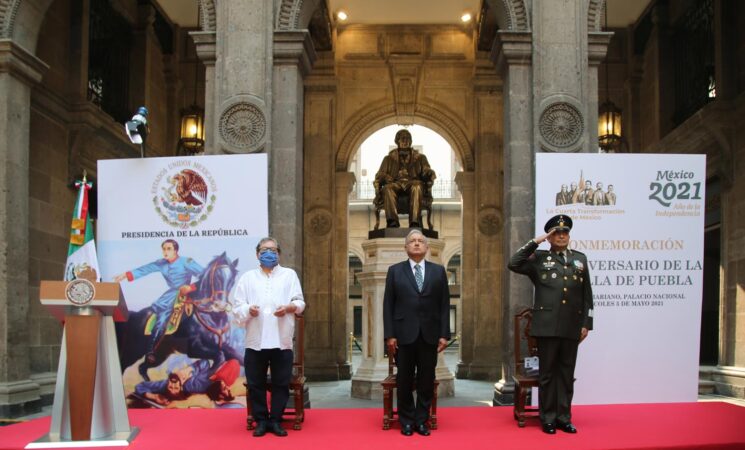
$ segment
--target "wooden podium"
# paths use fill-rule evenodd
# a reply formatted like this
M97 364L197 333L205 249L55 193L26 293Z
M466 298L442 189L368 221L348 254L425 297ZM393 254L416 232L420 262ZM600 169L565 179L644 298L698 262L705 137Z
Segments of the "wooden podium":
M93 283L84 279L77 279L69 282L59 281L41 281L40 300L54 316L64 323L64 328L55 391L50 430L48 434L26 446L26 448L54 448L76 446L96 447L109 446L128 446L139 430L130 427L128 418L114 326L114 322L127 321L128 311L118 283Z

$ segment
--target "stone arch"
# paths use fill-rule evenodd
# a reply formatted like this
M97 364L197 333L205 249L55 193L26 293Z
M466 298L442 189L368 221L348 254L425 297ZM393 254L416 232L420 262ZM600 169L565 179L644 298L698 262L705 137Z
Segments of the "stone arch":
M443 264L446 269L450 261L454 256L462 252L462 240L455 240L452 244L447 246L443 251L441 256Z
M352 254L356 257L364 264L365 262L365 258L364 251L361 245L361 242L350 242L348 245L348 253Z
M51 4L53 0L0 0L0 38L5 39L11 39L17 44L29 51L35 53L39 32L47 10Z
M498 25L500 30L511 31L530 31L530 25L529 12L525 0L488 0L489 5L496 15Z
M587 26L588 32L594 32L602 30L602 21L603 17L607 14L607 0L590 0L588 7Z
M355 151L367 137L377 130L385 126L396 124L395 105L387 104L358 115L350 120L352 124L344 134L337 151L336 166L336 171L346 171ZM451 146L460 160L465 171L474 171L474 162L473 151L465 131L452 119L447 115L442 113L442 109L435 106L418 104L414 114L418 125L427 126L441 135Z
M211 31L213 32L216 31L216 11L215 0L199 0L199 23L201 26L202 31L208 32Z

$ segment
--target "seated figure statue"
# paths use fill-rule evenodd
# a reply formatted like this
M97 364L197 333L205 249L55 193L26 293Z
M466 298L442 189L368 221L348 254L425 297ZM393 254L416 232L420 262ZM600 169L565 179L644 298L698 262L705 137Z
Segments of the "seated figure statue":
M402 129L397 132L394 140L398 148L390 151L384 158L376 175L374 184L376 196L373 202L376 210L376 230L378 226L378 216L380 209L384 209L386 216L386 227L391 228L400 227L398 208L408 206L409 222L409 227L422 227L422 210L428 210L428 226L432 229L430 214L432 201L431 187L436 177L435 173L431 168L425 155L412 148L412 138L409 131ZM401 202L405 198L409 202Z

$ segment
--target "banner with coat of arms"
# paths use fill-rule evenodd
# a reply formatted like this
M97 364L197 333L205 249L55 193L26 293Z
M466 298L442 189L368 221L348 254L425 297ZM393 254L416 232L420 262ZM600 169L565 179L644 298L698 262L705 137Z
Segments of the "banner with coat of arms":
M259 239L268 233L267 158L265 154L106 160L98 161L99 259L103 280L120 282L131 318L118 332L123 343L120 355L129 407L245 407L243 377L244 330L232 322L230 291L242 273L256 267L255 247Z
M536 158L536 205L535 236L542 235L545 222L554 215L565 214L573 219L570 248L585 253L589 266L582 271L591 279L594 303L594 328L579 346L575 379L574 404L589 404L687 402L696 401L698 393L700 334L703 280L706 155L658 154L603 154L537 153Z

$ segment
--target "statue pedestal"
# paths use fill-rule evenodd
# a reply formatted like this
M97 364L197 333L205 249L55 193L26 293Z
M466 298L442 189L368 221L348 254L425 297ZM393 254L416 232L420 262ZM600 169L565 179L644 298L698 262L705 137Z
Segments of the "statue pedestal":
M382 399L382 388L380 384L388 375L388 361L385 355L383 316L383 302L386 276L389 266L407 259L403 239L411 229L405 228L392 229L401 237L385 237L367 240L362 243L364 253L363 270L357 276L362 286L362 300L363 304L362 319L362 362L352 378L351 396L356 398L373 399ZM454 376L445 364L443 353L439 353L436 377L439 381L438 396L454 396ZM441 264L441 254L445 242L430 238L427 260Z

